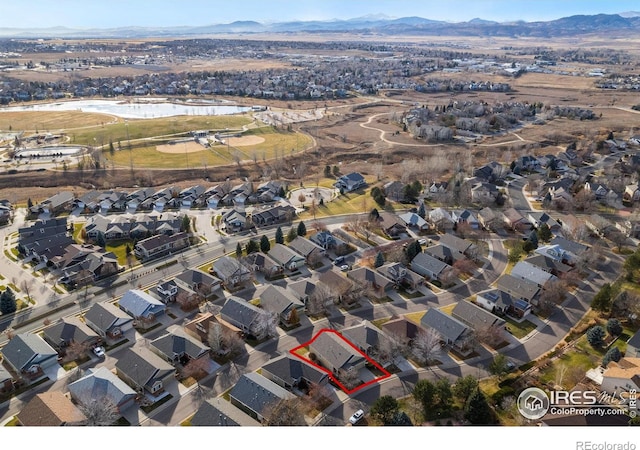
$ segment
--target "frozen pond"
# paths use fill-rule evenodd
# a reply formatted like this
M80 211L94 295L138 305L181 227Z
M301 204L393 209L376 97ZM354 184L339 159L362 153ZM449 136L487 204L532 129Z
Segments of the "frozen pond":
M233 105L193 105L161 101L149 103L133 102L126 102L114 100L78 100L80 101L59 102L0 108L0 112L23 111L77 111L109 114L127 119L145 119L187 115L192 116L225 115L235 114L248 111L252 108Z
M51 146L49 147L42 147L30 149L26 149L18 150L15 156L18 157L28 158L33 157L47 157L49 158L59 156L72 156L77 154L82 151L82 147L62 146Z

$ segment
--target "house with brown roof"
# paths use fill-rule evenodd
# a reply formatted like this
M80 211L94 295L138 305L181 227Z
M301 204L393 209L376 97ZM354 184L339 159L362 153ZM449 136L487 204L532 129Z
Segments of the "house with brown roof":
M604 372L601 386L602 390L612 395L624 395L634 390L637 392L640 390L640 358L628 357L624 357L619 362L611 361Z
M66 396L60 391L47 391L47 392L36 394L22 409L16 416L19 424L23 426L75 426L82 425L87 419L80 409Z

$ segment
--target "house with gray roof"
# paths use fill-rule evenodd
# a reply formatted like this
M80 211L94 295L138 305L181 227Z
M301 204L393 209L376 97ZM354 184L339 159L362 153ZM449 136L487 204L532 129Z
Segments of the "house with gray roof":
M548 226L551 231L556 232L561 229L561 224L547 213L545 212L529 212L528 217L529 221L533 224L535 228L538 228L544 224Z
M301 267L305 264L305 258L288 247L282 244L276 244L268 251L268 256L287 270L294 271Z
M372 295L379 298L384 297L386 292L394 286L393 281L378 272L367 267L358 267L358 268L351 270L346 273L347 277L370 291L367 291Z
M389 338L377 327L367 320L365 320L361 323L341 330L343 336L348 339L351 343L355 345L364 353L375 358L375 355L389 342Z
M350 345L334 331L327 331L325 330L318 335L309 345L310 352L314 353L322 366L338 377L342 376L342 374L349 370L359 370L365 367L366 360L362 354L351 345Z
M455 348L460 351L468 351L471 339L471 331L469 327L460 321L436 308L431 308L421 317L420 325L426 329L433 329L440 335L443 342Z
M60 321L45 328L43 332L43 338L55 349L59 352L63 352L65 348L74 343L84 345L88 347L92 347L98 343L100 339L99 335L85 323L81 321L78 317L73 316L71 317L63 317Z
M441 261L426 253L418 253L411 262L411 270L423 276L428 277L433 280L439 280L443 273L451 267L443 261Z
M317 283L308 279L302 279L287 284L287 289L289 289L302 303L306 304L310 297L314 292L316 288Z
M8 368L14 371L18 377L32 381L41 377L46 370L57 365L58 352L39 336L34 334L27 333L17 335L7 342L2 349L3 359L8 365Z
M260 252L254 252L246 256L243 263L252 270L263 274L267 280L271 279L283 273L284 268L267 255Z
M454 263L458 261L466 258L465 255L454 248L452 248L440 243L435 245L430 246L424 249L424 253L425 253L449 265L453 265Z
M118 376L130 386L138 392L144 391L155 396L159 396L164 390L166 385L175 378L176 371L174 367L147 348L143 347L134 347L125 349L124 353L120 355L115 365Z
M13 378L10 372L0 365L0 393L7 393L13 390L14 387L13 382Z
M469 301L463 301L458 302L452 311L452 316L474 329L476 331L482 331L489 328L504 329L506 323L505 320L495 315L481 307Z
M626 357L640 358L640 329L627 341L627 348L625 354Z
M178 325L173 325L167 328L167 334L159 337L151 341L150 345L150 349L155 353L170 363L177 366L179 364L184 366L193 360L204 358L208 358L210 348L202 343L200 340L193 337L187 333Z
M69 392L73 400L77 403L86 404L92 401L108 402L116 407L119 413L121 413L135 404L136 392L123 381L116 376L112 371L105 367L87 369L89 373L76 381L68 385Z
M268 285L259 291L260 305L263 309L277 314L281 325L288 326L293 325L290 321L292 311L295 310L299 313L304 309L304 303L290 290L277 285Z
M298 236L288 244L288 247L305 258L305 263L312 265L320 261L325 255L325 249L308 239L302 236Z
M393 282L395 286L404 286L412 289L416 289L419 286L424 283L424 277L417 273L407 268L400 263L395 263L393 262L382 265L376 270L385 277Z
M348 174L341 176L334 185L337 188L346 192L350 192L366 186L367 184L364 178L361 174L356 172L353 172Z
M109 302L94 303L84 315L85 323L103 338L117 341L123 339L125 332L133 328L133 318L114 304Z
M241 285L251 280L252 276L250 270L239 262L238 259L227 256L223 256L213 262L212 269L213 273L221 280L224 287L228 289Z
M573 270L572 266L565 264L560 260L557 260L542 254L537 254L524 260L525 261L543 270L556 276L559 276Z
M536 284L530 281L508 274L503 274L497 279L496 283L498 289L509 294L514 298L523 300L529 303L536 302L538 296L540 292L540 287Z
M231 403L256 420L261 422L267 419L271 409L281 401L296 398L293 394L265 377L254 372L250 372L242 375L229 393Z
M221 280L198 269L186 269L174 278L175 283L183 288L191 291L201 296L206 299L208 299L216 295L215 292L221 287Z
M475 252L476 250L475 245L471 242L448 233L445 233L439 237L439 243L466 256L471 257L475 256Z
M264 339L266 331L259 322L259 316L263 313L262 309L240 298L232 296L227 299L221 310L220 315L223 320L239 328L244 333L254 337L258 340Z
M218 396L217 398L209 399L202 403L202 404L191 418L189 422L191 426L262 426L259 422L245 413L228 401Z
M427 231L431 228L428 222L417 214L412 212L408 212L403 214L399 215L399 217L405 224L409 228L414 229L420 231Z
M70 211L75 199L74 193L70 191L63 191L58 193L38 204L33 206L30 211L33 214L39 214L44 213L53 215L61 213L65 211Z
M535 283L540 289L548 282L557 280L557 277L550 273L526 261L520 261L511 269L511 275Z
M550 245L557 245L564 251L565 255L570 263L572 263L579 259L582 254L589 249L589 246L575 242L575 241L567 239L561 236L556 236L550 241Z
M144 291L138 289L134 289L126 292L118 302L120 308L136 319L142 318L146 320L152 320L166 312L166 305L159 300L153 297Z
M262 375L280 386L290 391L296 389L306 391L313 385L324 385L328 384L329 378L327 373L289 354L283 354L272 359L262 366L261 373Z
M180 232L173 234L158 234L139 241L134 245L134 253L136 257L144 261L177 252L186 248L190 245L189 235L185 232Z

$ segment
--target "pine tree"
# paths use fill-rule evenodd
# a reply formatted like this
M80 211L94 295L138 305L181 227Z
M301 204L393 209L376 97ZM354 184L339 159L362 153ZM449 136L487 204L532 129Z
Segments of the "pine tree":
M289 231L286 237L286 242L288 243L292 241L298 236L297 233L296 228L292 226Z
M260 249L263 253L267 253L270 249L270 242L267 236L263 234L260 240Z
M258 243L252 239L246 244L246 251L247 255L255 252L259 251L260 247Z
M419 210L418 208L418 213L417 213L420 217L424 219L426 216L426 211L425 206L423 201L420 205Z
M544 242L549 242L553 237L553 235L549 227L546 223L544 223L538 228L537 232L539 240L543 241Z
M241 244L238 242L237 244L235 253L238 258L240 258L241 257L243 252Z
M17 305L14 292L12 291L10 287L7 287L5 291L0 294L0 312L3 314L9 314L15 312L17 309Z
M606 353L603 358L602 365L602 366L607 367L608 363L612 361L617 362L622 358L622 354L620 351L618 347L611 347Z
M604 328L598 325L597 325L590 328L586 333L587 339L590 345L595 348L600 347L604 344L604 339L606 335Z
M374 267L377 268L381 267L385 262L384 255L381 253L383 252L378 252L374 263Z
M275 243L280 244L284 244L284 237L283 232L281 227L278 227L275 233Z
M483 393L478 389L476 389L467 402L465 409L465 418L471 423L475 425L487 425L493 423L491 409Z
M623 330L623 329L622 325L618 319L612 318L607 321L606 328L607 332L612 336L618 336L622 334Z
M30 197L29 199L28 197L27 205L30 210L33 206L33 202Z
M306 227L303 221L300 221L297 228L297 236L305 236L307 232L306 229Z

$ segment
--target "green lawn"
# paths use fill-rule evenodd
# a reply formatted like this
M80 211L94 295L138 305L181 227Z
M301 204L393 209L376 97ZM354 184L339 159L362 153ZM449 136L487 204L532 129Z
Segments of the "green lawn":
M405 318L415 323L419 324L421 319L427 311L419 311L421 312L409 313L404 315Z
M521 323L519 323L510 318L504 317L507 323L507 327L513 336L514 336L518 339L521 339L528 335L531 332L536 329L535 325L527 320L525 320Z
M82 223L74 223L73 228L73 233L72 237L75 242L81 244L85 241L81 238L81 234L83 227L84 229L84 224Z
M104 249L108 252L112 252L116 255L119 265L123 266L127 266L126 245L130 245L132 252L134 244L133 240L119 240L117 241L112 241L108 242ZM135 260L135 258L132 259Z

